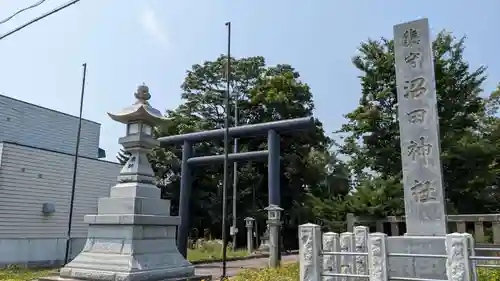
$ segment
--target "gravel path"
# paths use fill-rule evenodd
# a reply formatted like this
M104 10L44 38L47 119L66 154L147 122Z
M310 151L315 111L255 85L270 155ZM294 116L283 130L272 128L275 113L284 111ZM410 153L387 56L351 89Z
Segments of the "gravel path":
M263 268L267 267L268 263L268 257L264 258L260 258L247 260L235 261L227 262L227 276L229 277L234 276L244 269L255 268ZM222 273L222 263L211 263L209 264L202 264L196 265L196 275L212 275L213 280L218 280ZM282 257L282 263L298 262L298 255L288 255Z

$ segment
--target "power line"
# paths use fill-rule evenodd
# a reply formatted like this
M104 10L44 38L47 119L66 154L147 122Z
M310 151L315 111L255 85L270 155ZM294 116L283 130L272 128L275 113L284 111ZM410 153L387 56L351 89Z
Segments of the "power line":
M17 32L34 23L44 18L62 10L82 0L74 0L70 2L59 7L32 20L2 35L0 35L0 40L1 40Z
M10 16L6 18L5 19L0 21L0 24L3 24L10 20L19 14L25 11L29 10L38 6L44 3L47 0L40 0L40 1L30 6L19 10Z

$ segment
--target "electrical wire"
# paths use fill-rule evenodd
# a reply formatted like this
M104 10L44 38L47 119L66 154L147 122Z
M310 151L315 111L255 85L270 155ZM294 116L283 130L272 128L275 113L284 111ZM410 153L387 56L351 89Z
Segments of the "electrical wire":
M19 10L10 16L0 21L0 24L3 24L7 22L13 18L21 13L36 7L42 4L48 0L41 0L36 3L32 5L25 8Z
M30 21L21 25L10 31L4 34L0 35L0 40L1 40L35 23L39 21L68 7L79 2L80 0L72 0L72 1L54 9Z

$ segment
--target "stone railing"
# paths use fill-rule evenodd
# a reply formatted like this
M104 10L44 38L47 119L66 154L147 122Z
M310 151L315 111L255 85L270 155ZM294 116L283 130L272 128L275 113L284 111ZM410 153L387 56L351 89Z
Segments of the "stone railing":
M477 264L477 261L500 261L500 257L492 257L476 256L474 250L474 239L470 233L454 233L441 237L410 237L406 236L390 237L384 233L369 233L368 227L362 226L355 226L352 232L335 233L331 232L321 233L321 226L313 224L303 224L299 228L300 281L356 281L360 280L381 281L395 280L418 281L426 280L439 281L468 281L477 280L476 267L492 267L492 264ZM397 249L389 246L399 243L401 239L412 240L418 244L434 244L444 249L441 254L432 253L432 248L420 254L413 253L407 249ZM426 266L426 276L414 276L406 270L417 265L416 260L427 259L427 265L433 264L433 266ZM404 259L409 260L411 264L401 263Z
M469 215L449 215L447 216L449 232L466 233L470 233L474 236L476 243L487 243L500 244L500 214L471 214ZM400 227L406 222L404 217L389 216L384 219L376 220L356 217L352 214L348 214L346 218L347 231L352 232L355 225L367 225L374 226L377 232L385 233L391 236L396 236L403 235L404 230ZM387 223L389 226L387 229Z

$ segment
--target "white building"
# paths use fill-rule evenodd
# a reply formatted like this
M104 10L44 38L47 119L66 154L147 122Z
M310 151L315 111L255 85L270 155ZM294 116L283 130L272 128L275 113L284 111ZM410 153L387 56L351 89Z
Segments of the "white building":
M64 260L67 237L69 212L78 121L77 117L31 104L5 96L0 95L0 265L17 264L35 265L60 263ZM87 234L87 226L83 221L83 215L97 213L97 198L109 196L109 188L115 184L120 168L119 164L97 159L104 151L98 148L100 131L100 124L87 120L82 120L82 125L77 173L71 236L71 256L75 256L82 248Z

